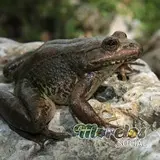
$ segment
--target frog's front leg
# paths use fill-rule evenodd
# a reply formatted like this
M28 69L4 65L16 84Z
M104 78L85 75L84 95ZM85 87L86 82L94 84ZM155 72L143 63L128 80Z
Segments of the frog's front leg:
M7 91L0 90L0 114L9 125L12 129L15 128L14 130L22 136L28 139L32 140L37 142L42 137L43 141L45 136L47 140L48 139L53 139L57 140L60 139L64 139L65 137L69 137L69 134L65 133L61 133L48 130L47 126L50 121L53 117L53 115L55 111L55 106L53 102L46 96L41 94L38 89L33 86L28 80L22 80L22 81L18 83L16 88L15 95ZM38 137L38 140L36 141L36 137Z
M89 96L87 95L91 88L95 77L93 75L92 79L90 76L86 76L86 77L78 81L71 95L71 109L73 113L74 114L76 115L78 119L84 123L95 123L100 126L109 127L110 125L101 118L98 115L94 110L90 104L86 101L88 100L85 98ZM114 127L113 125L112 127Z

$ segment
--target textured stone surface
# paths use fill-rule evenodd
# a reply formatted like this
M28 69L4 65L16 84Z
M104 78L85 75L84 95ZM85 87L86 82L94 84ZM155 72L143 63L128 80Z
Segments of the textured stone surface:
M121 81L117 79L117 75L115 74L105 81L103 85L112 86L115 91L117 96L107 102L101 103L92 98L89 102L93 105L94 109L105 119L110 118L109 123L119 126L126 124L132 127L135 125L140 128L145 125L146 129L146 135L144 139L133 138L135 139L127 138L119 138L117 143L108 138L95 138L90 140L86 139L81 139L74 136L63 141L55 142L51 144L46 143L45 150L40 150L39 145L23 138L8 128L10 127L0 118L0 160L22 160L26 159L41 160L45 159L50 160L76 160L74 159L81 160L120 160L160 160L160 131L158 122L159 118L160 98L160 82L153 72L152 73L147 64L145 64L145 67L141 66L133 66L141 71L140 73L131 75L128 81ZM49 125L49 128L53 130L59 130L61 131L66 130L72 133L73 126L76 124L71 115L67 106L57 106L57 111L55 116ZM6 89L12 91L13 85L4 83L3 80L2 70L3 64L0 65L0 89ZM11 52L4 52L6 53L11 56ZM113 119L112 115L113 111L115 116ZM144 63L143 61L139 60L139 62ZM101 112L104 108L105 112ZM6 49L8 50L9 45Z
M22 54L26 52L28 52L34 50L43 44L45 42L33 42L25 43L21 43L8 39L4 38L0 38L0 62L3 63L1 62L5 59L11 59L16 58L14 57Z
M144 61L148 63L148 64L151 68L154 73L156 73L156 74L160 79L160 29L156 32L155 33L144 47L145 54L144 55L142 58Z

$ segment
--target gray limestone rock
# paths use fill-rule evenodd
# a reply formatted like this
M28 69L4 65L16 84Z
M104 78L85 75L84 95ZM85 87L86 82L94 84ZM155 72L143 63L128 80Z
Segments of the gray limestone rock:
M156 32L155 33L144 47L145 54L144 55L142 58L150 67L155 74L156 72L156 74L160 79L160 29Z
M122 127L125 125L130 125L130 130L124 138L117 138L117 143L109 138L108 137L88 139L84 139L74 136L65 140L51 143L46 143L44 150L40 150L39 145L31 141L25 139L20 136L9 128L0 116L0 160L73 160L123 160L160 160L160 131L159 127L160 95L160 82L154 73L150 69L146 63L141 60L137 60L138 62L146 64L143 66L132 66L132 67L141 71L137 74L130 75L128 81L122 81L118 79L116 74L107 79L102 86L112 86L114 89L117 97L102 103L93 98L89 100L89 101L97 113L109 123ZM49 128L53 130L63 131L66 130L73 134L73 128L76 123L71 115L67 106L57 106L57 110L56 114L50 123ZM13 84L6 84L3 80L2 70L3 64L1 64L0 71L0 89L5 89L12 91L13 89ZM137 127L139 132L143 128L145 128L144 137L138 139L137 135L133 138L135 132L133 132L132 127ZM12 43L21 48L23 44ZM12 52L5 52L10 57ZM0 52L4 45L0 45ZM8 50L9 45L4 47ZM33 48L37 48L36 44ZM41 41L38 45L42 44Z

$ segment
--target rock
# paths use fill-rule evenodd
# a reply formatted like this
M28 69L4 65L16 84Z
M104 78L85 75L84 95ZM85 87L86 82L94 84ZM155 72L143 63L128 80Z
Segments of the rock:
M108 78L106 82L105 81L103 85L109 86L109 85L114 88L116 93L117 97L105 103L101 103L96 100L93 99L89 100L89 101L95 109L96 112L107 121L111 124L121 127L124 125L128 125L133 126L135 122L139 124L144 125L144 122L147 127L149 127L154 124L158 127L159 127L159 123L160 101L160 83L158 79L153 72L151 72L147 64L140 60L136 61L143 64L145 64L145 66L132 66L132 68L140 70L139 74L132 75L130 76L128 81L122 81L118 80L116 75L111 76L113 77Z
M35 42L23 43L25 44L21 43L5 38L0 38L0 64L6 63L10 60L11 60L20 55L27 52L32 51L36 49L41 46L44 42Z
M0 43L8 43L12 44L10 43L18 44L19 42L13 40L8 38L2 37L0 37Z
M3 57L7 55L8 54L8 50L12 50L12 48L14 48L20 45L17 43L0 43L0 57Z
M145 45L143 48L144 48L144 52L146 53L152 50L154 50L160 48L160 29L156 31L150 39Z
M95 95L95 99L96 99L101 102L104 102L114 98L115 96L116 98L116 94L113 87L112 86L108 86L104 87L105 86L100 86L96 92Z
M144 47L145 54L144 55L142 58L151 68L154 73L160 78L160 28L151 38L151 39Z
M143 66L131 66L134 68L140 70L139 74L130 75L128 81L122 81L118 79L116 74L113 75L102 84L104 86L109 86L114 89L116 96L103 103L93 98L88 101L93 107L97 113L109 123L118 126L119 131L124 131L118 134L117 130L113 130L114 132L108 129L105 133L111 133L116 139L117 143L106 136L102 138L99 137L91 139L84 139L74 136L63 141L59 141L45 144L45 150L41 150L38 144L23 138L9 128L7 124L0 118L0 159L5 160L20 160L25 159L36 160L40 159L57 160L77 159L90 160L90 159L99 160L109 159L116 160L129 160L127 159L136 160L148 160L152 159L156 160L160 160L160 131L159 127L160 97L160 83L157 77L150 69L146 63L141 60L137 60L138 62L146 64ZM49 124L49 129L60 131L67 131L73 134L73 128L76 123L71 115L67 106L57 106L57 110L55 116ZM13 93L13 84L8 84L4 83L2 72L2 68L4 64L1 64L0 71L0 89L9 90ZM31 46L28 44L16 44L18 49L18 47L25 51L22 46ZM6 46L8 58L13 55ZM122 138L117 138L116 136L125 135L124 132L128 134ZM134 132L135 134L136 138L131 138ZM138 129L136 134L134 128ZM41 41L37 46L40 45ZM140 135L145 135L141 137Z
M160 48L156 48L158 49L155 49L147 53L142 57L144 61L148 63L148 64L151 68L154 73L160 78Z
M16 47L12 48L8 50L8 54L11 55L14 53L15 55L27 53L26 52L32 51L36 49L41 46L44 42L29 42L27 43L26 43L19 45Z

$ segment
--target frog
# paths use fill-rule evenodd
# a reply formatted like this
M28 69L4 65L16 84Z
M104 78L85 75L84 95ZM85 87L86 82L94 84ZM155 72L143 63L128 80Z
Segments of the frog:
M14 82L15 86L13 94L6 90L0 90L0 114L9 127L23 137L38 143L43 142L49 139L58 140L63 140L72 136L67 132L57 132L48 129L48 125L54 116L56 109L55 105L62 105L69 106L71 114L73 114L77 119L83 123L97 124L99 126L107 127L111 125L101 118L94 110L88 101L96 91L101 84L119 68L122 64L133 61L140 57L143 50L141 45L132 39L128 39L126 33L120 31L116 31L111 36L107 36L104 38L99 38L95 37L87 38L61 39L49 41L45 43L37 49L31 52L29 52L15 59L4 66L3 73L5 78Z

